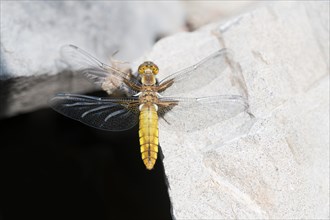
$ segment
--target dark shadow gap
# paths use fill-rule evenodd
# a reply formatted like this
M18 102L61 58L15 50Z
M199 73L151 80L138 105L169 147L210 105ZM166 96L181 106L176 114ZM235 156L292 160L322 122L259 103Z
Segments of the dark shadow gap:
M0 118L7 113L8 107L8 95L11 90L14 81L13 79L9 79L9 72L4 58L3 55L2 49L0 49Z
M2 139L0 150L0 208L3 220L20 219L171 219L171 208L163 165L160 157L156 163L155 168L151 171L146 170L141 159L137 126L130 130L122 132L108 132L95 129L63 116L50 109L43 109L31 113L0 120L0 130Z

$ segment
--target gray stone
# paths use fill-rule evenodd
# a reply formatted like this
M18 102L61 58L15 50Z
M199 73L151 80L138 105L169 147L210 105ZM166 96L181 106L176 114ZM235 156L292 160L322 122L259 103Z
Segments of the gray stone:
M280 2L267 5L240 16L224 24L214 24L193 33L181 33L163 39L156 44L150 54L140 60L153 60L160 68L159 78L193 64L214 51L224 47L233 50L233 60L238 64L235 70L241 72L241 92L247 95L253 117L246 112L222 123L215 121L213 126L196 132L180 132L174 127L167 127L160 124L159 140L165 157L164 164L170 187L169 191L175 219L184 219L325 219L329 219L329 2ZM218 92L220 86L208 86L198 94L205 96ZM227 94L227 87L221 87L222 92ZM189 121L189 116L182 119Z
M1 62L0 81L1 85L0 98L1 107L0 116L8 116L37 109L47 105L47 101L56 91L77 92L87 92L94 88L90 83L85 83L83 77L75 77L66 71L59 61L59 48L65 44L74 44L84 49L107 63L114 50L120 49L118 57L129 61L140 56L152 46L157 38L180 30L184 22L183 10L179 2L174 1L170 4L159 2L133 2L101 1L94 2L64 1L1 1L1 45L0 58Z
M185 10L187 15L186 14L187 23L189 28L194 30L208 24L212 22L218 22L221 20L227 20L245 12L249 11L254 8L260 5L266 4L266 1L183 1Z

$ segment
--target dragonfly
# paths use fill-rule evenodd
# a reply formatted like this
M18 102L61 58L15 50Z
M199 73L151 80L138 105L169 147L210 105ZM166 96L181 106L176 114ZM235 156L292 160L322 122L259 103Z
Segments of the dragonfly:
M67 45L62 48L62 57L70 64L72 69L81 73L107 93L108 97L97 97L78 94L64 93L57 93L50 101L51 108L68 117L79 121L94 128L110 131L121 131L129 129L139 124L139 137L141 157L146 169L152 170L157 160L159 141L159 125L184 132L195 131L203 129L233 117L248 109L248 99L241 95L222 95L198 97L187 97L177 94L184 94L206 86L221 75L228 62L228 49L220 49L211 54L193 65L168 75L160 80L156 77L160 71L157 65L151 61L145 61L138 68L135 74L129 71L124 71L114 65L107 65L85 51L74 45Z

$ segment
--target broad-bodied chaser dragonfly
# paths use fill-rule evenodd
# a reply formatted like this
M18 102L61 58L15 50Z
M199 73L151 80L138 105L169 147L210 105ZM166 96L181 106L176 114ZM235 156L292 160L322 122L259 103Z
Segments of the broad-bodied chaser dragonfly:
M111 65L104 64L83 50L73 45L67 45L62 48L62 54L65 59L69 59L74 69L80 71L89 79L98 85L110 95L105 98L88 96L84 95L63 93L58 94L49 101L52 108L66 116L79 121L95 128L111 131L120 131L129 129L139 123L140 149L145 166L149 171L153 168L157 158L159 141L158 120L176 129L191 131L201 129L228 119L244 111L248 108L247 100L241 95L223 95L195 98L175 97L175 95L189 92L207 85L221 74L227 61L228 50L224 49L218 50L194 65L174 73L159 81L155 78L159 71L157 65L149 60L139 66L136 75L119 69ZM119 90L123 92L121 97L112 96L115 90Z

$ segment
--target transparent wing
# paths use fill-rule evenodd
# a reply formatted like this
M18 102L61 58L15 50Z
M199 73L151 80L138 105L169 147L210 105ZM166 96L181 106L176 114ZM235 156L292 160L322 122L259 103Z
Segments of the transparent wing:
M160 94L167 96L184 93L203 87L211 82L215 79L220 76L224 69L229 66L228 60L231 53L226 49L222 49L217 51L194 65L177 72L167 77L160 81L160 85L164 83L169 83L172 85Z
M67 62L74 71L80 72L84 75L91 81L98 85L110 94L118 90L121 90L127 94L134 94L137 93L124 83L125 79L133 82L136 84L140 84L138 79L133 75L129 72L124 72L111 66L105 64L100 61L85 51L73 45L66 45L61 48L61 55L64 61Z
M133 98L117 99L112 99L95 97L82 95L72 94L64 94L58 94L50 100L50 105L53 109L62 114L66 116L79 121L85 124L98 129L113 131L117 131L126 130L135 126L138 122L138 100Z
M170 130L191 131L200 130L224 121L237 115L242 112L246 111L248 108L248 103L246 99L241 96L233 95L223 95L221 96L217 96L197 98L180 98L164 97L160 99L159 110L160 119L160 123L165 126L170 126Z

